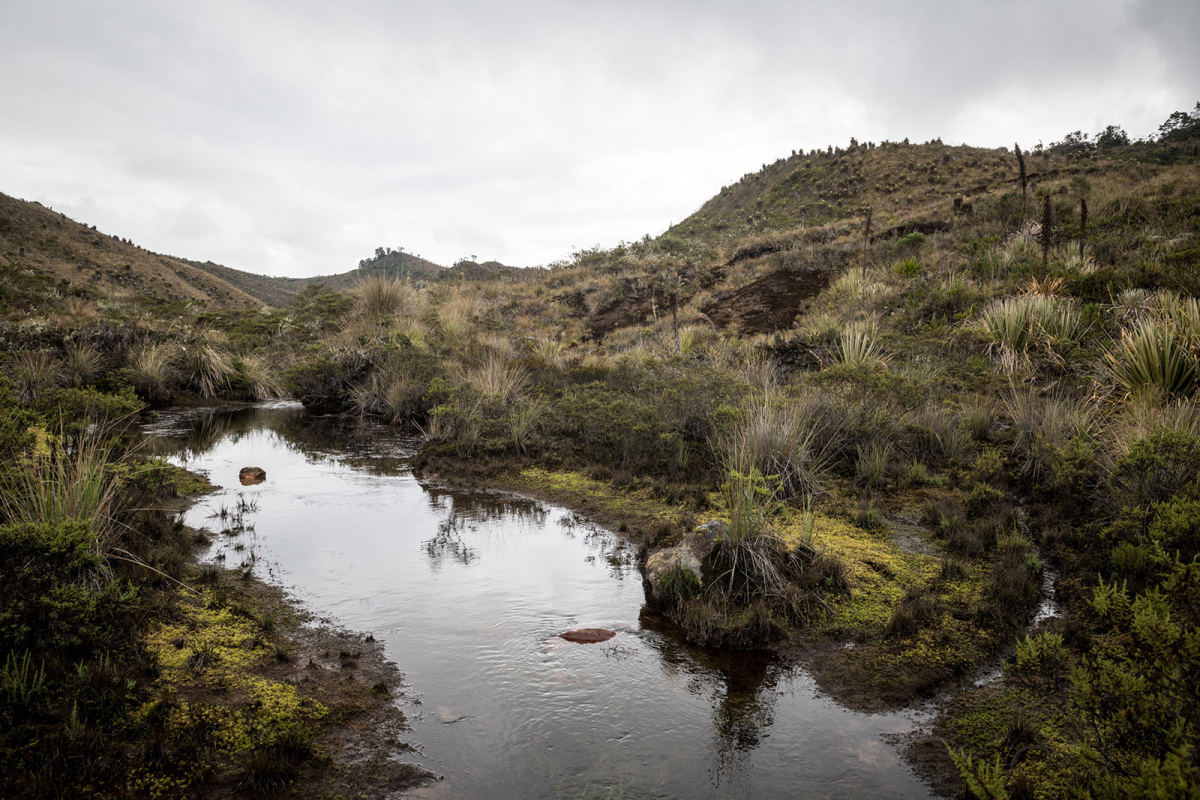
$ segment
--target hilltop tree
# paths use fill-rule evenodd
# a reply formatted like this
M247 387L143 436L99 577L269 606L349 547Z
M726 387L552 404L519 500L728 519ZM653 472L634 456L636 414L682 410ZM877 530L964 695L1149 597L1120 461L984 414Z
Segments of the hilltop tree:
M1178 111L1171 114L1159 127L1159 141L1183 141L1200 136L1200 102L1198 102L1193 112Z
M1100 149L1106 149L1112 147L1130 145L1130 138L1124 129L1117 125L1108 125L1104 130L1096 135L1095 140L1095 145Z

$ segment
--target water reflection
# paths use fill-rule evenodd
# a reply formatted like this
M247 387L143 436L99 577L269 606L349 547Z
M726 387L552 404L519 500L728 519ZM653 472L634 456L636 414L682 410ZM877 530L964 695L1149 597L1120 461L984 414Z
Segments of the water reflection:
M773 655L765 651L739 652L716 650L697 646L687 642L682 630L673 622L649 607L644 607L638 619L642 630L654 634L646 639L660 656L664 670L688 676L690 691L696 695L710 698L713 704L713 728L716 738L714 750L716 757L709 767L710 777L715 788L737 780L747 763L746 755L760 744L774 720L774 709L779 679L785 673Z
M674 624L646 608L634 547L584 517L537 501L419 483L406 468L415 442L387 428L338 417L309 416L297 405L277 404L245 410L173 415L152 426L148 445L232 488L190 511L189 523L232 532L218 537L212 555L281 576L317 608L353 629L376 632L423 702L408 709L427 765L448 777L421 796L519 798L573 796L703 797L842 796L928 796L879 737L911 727L903 718L856 715L817 698L807 680L766 654L708 650L689 644ZM597 645L552 644L557 633L580 627L604 627L618 632L610 641ZM257 502L259 510L237 525L205 515L239 502ZM251 487L235 486L237 470L250 462L267 470L267 483Z

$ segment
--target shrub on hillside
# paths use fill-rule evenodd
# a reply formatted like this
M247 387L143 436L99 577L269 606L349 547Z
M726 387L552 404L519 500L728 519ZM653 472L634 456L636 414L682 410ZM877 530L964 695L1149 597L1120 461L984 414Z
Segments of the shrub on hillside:
M1132 445L1128 453L1117 461L1109 479L1111 499L1115 508L1149 509L1156 504L1167 500L1182 492L1195 493L1197 479L1200 475L1200 438L1185 432L1168 430L1153 433Z

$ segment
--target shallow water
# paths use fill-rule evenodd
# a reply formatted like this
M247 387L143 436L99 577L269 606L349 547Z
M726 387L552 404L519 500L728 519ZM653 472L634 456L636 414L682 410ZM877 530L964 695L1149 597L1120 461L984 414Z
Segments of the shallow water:
M217 532L230 523L210 515L243 499L254 504L243 520L254 529L236 537L219 536L208 557L248 566L289 588L315 612L354 630L373 632L405 674L410 696L403 706L413 725L414 760L446 777L412 796L468 798L628 797L651 798L804 797L930 797L885 737L908 732L923 719L918 713L856 714L819 695L804 671L785 667L766 654L718 652L689 646L669 623L643 608L645 598L633 551L617 536L562 508L530 500L424 487L406 467L414 442L387 429L313 416L289 403L232 412L179 414L151 427L156 447L225 488L188 511L187 523ZM554 636L580 626L614 629L617 636L601 644L570 644ZM249 488L238 485L238 470L251 464L266 469L267 482Z

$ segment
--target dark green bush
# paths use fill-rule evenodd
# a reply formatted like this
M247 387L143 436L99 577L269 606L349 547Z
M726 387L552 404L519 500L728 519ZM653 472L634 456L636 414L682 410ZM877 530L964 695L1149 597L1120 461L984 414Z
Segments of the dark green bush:
M51 429L56 431L60 425L68 432L75 432L81 424L88 425L95 423L108 426L127 427L135 421L135 414L146 406L136 395L131 386L117 393L105 393L92 388L66 388L50 390L42 395L35 407Z
M1079 729L1095 757L1092 762L1105 764L1109 779L1127 786L1131 776L1146 776L1147 760L1164 760L1187 749L1191 752L1182 762L1184 771L1195 775L1200 719L1200 631L1196 609L1200 609L1200 562L1174 562L1160 585L1134 595L1123 583L1101 583L1094 591L1090 603L1091 622L1096 628L1088 653L1072 674L1070 700L1073 712L1079 716Z
M1149 530L1149 538L1168 555L1178 554L1181 560L1186 562L1200 555L1200 501L1180 499L1175 499L1159 505L1155 508L1155 516Z
M1197 478L1200 474L1200 439L1181 431L1165 431L1156 433L1134 443L1127 454L1118 461L1110 477L1110 488L1113 501L1118 509L1126 506L1147 509L1182 492L1194 493Z
M0 585L0 649L9 650L29 649L35 651L54 650L62 658L88 653L112 641L120 632L122 614L127 611L134 597L133 591L108 576L104 559L95 552L96 540L91 527L81 520L58 525L28 523L0 525L0 573L6 577Z
M36 416L21 407L16 398L14 384L7 378L0 376L0 463L11 464L15 458L32 444L33 437L29 429L36 423Z
M367 378L373 365L367 354L356 352L336 352L314 347L297 363L283 373L284 384L291 395L306 405L320 409L340 409L348 406L351 387Z

